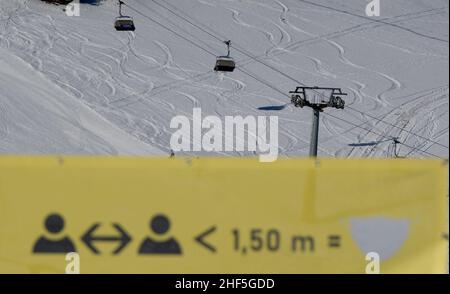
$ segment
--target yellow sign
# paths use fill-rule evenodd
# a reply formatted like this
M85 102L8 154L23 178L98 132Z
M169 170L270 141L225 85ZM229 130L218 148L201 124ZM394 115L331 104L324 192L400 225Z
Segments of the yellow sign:
M447 267L447 241L442 237L447 231L447 168L441 161L425 160L336 160L283 159L272 163L261 163L256 159L211 158L193 159L167 159L88 157L0 157L0 273L64 273L72 260L78 268L73 272L90 273L397 273L444 273Z

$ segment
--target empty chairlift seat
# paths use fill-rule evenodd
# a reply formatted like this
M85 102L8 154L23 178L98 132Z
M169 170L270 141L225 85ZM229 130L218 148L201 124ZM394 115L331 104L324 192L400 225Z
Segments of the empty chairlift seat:
M115 29L118 31L135 31L135 27L134 22L132 18L127 16L119 16L121 17L117 17L115 21Z
M235 63L234 59L228 56L219 56L221 57L217 57L216 64L214 69L215 71L228 72L233 72L235 68Z
M217 72L233 72L235 68L235 63L234 59L230 56L230 50L231 42L230 40L222 42L227 45L228 53L226 56L221 56L217 57L216 62L214 69Z
M126 5L123 1L119 0L118 0L119 8L119 17L117 17L114 23L114 26L117 31L135 31L135 27L134 22L132 17L128 16L124 16L122 13L122 5Z

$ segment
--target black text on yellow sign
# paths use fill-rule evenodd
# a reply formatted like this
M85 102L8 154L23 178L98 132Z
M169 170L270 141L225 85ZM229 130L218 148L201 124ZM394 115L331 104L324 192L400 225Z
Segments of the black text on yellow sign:
M365 273L372 256L378 256L382 273L436 273L445 271L447 243L442 237L446 230L446 167L439 161L409 160L320 160L292 159L263 164L256 159L165 159L77 157L0 157L0 273L64 273L66 266L65 253L78 252L81 273Z

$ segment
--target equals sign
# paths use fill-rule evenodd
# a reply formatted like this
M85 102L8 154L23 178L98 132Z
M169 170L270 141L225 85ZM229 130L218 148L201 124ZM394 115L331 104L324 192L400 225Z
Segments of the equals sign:
M341 236L337 235L330 235L328 238L328 246L331 248L336 248L340 247L341 243Z

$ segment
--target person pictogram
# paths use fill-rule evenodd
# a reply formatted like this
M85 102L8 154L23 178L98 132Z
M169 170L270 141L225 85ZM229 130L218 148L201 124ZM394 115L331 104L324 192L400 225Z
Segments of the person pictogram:
M72 241L67 236L55 239L46 237L47 236L42 235L36 242L33 248L33 253L63 253L76 252L75 247ZM64 228L64 220L62 216L58 214L51 214L46 217L44 225L47 231L52 235L56 235L62 232Z
M143 240L139 249L139 254L165 254L178 255L182 254L181 247L174 237L170 237L163 241L155 240L149 237ZM168 232L170 228L170 220L164 215L155 215L150 222L150 227L153 232L157 235L162 236Z

